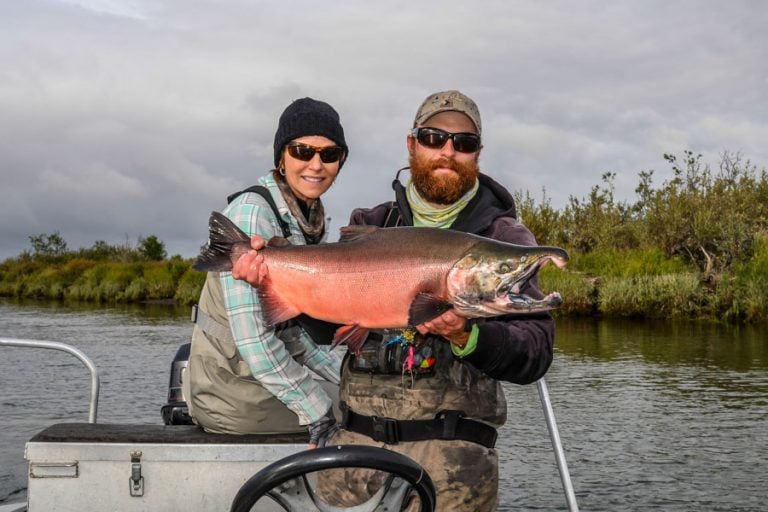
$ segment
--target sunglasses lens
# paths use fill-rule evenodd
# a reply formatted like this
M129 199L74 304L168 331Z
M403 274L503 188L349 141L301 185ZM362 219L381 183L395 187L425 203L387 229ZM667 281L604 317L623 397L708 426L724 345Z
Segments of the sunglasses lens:
M449 135L447 132L431 129L419 129L417 133L417 141L424 146L433 149L437 149L442 148L448 139Z
M339 161L342 156L343 152L343 148L337 146L324 148L319 151L320 155L321 161L325 163L331 163Z
M443 147L449 138L453 140L454 149L459 152L468 153L473 153L479 150L480 146L480 136L470 133L463 133L455 134L432 128L420 128L416 130L416 137L419 143L424 146L433 149L439 149Z
M316 152L319 152L322 163L331 163L339 161L343 155L344 149L338 146L334 146L323 148L316 148L309 145L296 143L292 143L287 146L288 152L292 157L302 161L310 161L314 156Z
M456 151L467 153L473 153L479 150L480 144L480 139L476 135L470 134L456 134L453 138L454 147Z
M309 146L296 144L297 145L287 145L288 152L292 157L302 161L308 161L312 159L315 152L313 148Z

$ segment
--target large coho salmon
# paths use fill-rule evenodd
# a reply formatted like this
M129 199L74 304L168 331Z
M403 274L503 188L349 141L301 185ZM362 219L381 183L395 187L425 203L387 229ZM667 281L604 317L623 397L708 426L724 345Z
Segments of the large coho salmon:
M369 329L413 327L436 317L451 308L463 317L474 318L547 311L562 305L562 298L556 291L539 300L525 295L526 285L542 265L550 261L562 268L568 261L567 251L556 247L515 245L471 234L439 228L411 227L381 228L370 226L348 226L342 228L339 242L315 245L292 245L285 238L274 237L261 251L269 272L259 285L265 324L272 326L304 313L314 318L343 325L337 331L332 345L345 342L354 351L365 341ZM220 212L212 212L209 221L209 240L192 267L202 271L230 271L238 258L250 250L250 237Z

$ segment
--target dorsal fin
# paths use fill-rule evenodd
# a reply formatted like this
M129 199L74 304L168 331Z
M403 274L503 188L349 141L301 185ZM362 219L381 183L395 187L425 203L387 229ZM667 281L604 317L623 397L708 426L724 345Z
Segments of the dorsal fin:
M278 236L274 236L267 242L267 246L279 248L284 247L292 246L293 244L287 239L283 237Z
M377 226L363 225L351 225L340 228L340 237L339 242L348 242L357 240L362 238L381 229Z

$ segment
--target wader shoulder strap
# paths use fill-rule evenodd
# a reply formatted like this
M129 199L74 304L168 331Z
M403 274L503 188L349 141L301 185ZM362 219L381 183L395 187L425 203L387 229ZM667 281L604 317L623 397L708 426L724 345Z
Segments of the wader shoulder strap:
M386 218L382 227L396 227L402 224L402 218L400 214L400 210L396 202L390 203Z
M332 341L336 330L340 325L327 322L315 319L305 314L300 314L295 320L317 344L329 345ZM290 238L291 234L290 227L284 220L279 212L272 196L265 186L255 185L230 195L226 198L229 204L239 195L248 192L252 192L261 195L267 202L271 208L279 224L285 238Z
M248 188L230 195L227 198L227 202L230 203L237 197L242 194L247 192L251 192L259 194L266 200L273 212L280 226L284 238L289 239L291 235L290 227L284 220L279 212L275 202L272 196L266 187L258 185L255 185Z
M391 204L393 205L389 215L386 220L385 227L391 227L399 225L413 226L413 217L409 205L405 188L401 183L399 179L400 172L409 168L405 167L398 170L395 178L392 183L392 187L395 193L395 201ZM397 223L393 225L389 224L392 211L395 211Z
M204 332L215 337L223 342L227 342L234 343L234 339L230 329L229 325L223 325L209 316L196 305L192 305L192 310L191 321L196 324Z

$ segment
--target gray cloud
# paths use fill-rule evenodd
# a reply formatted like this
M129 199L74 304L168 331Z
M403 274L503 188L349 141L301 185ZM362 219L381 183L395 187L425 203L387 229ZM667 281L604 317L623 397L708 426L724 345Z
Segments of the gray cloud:
M27 236L59 231L72 248L90 246L98 239L117 244L153 234L165 242L170 253L193 256L205 238L208 212L223 207L226 194L251 184L272 164L272 139L280 111L292 100L307 95L328 101L340 111L351 149L350 159L325 200L335 230L345 223L351 208L389 200L394 172L406 163L405 136L418 103L431 91L458 87L478 101L484 119L483 169L514 190L527 190L536 198L544 188L556 207L564 205L569 196L584 197L605 171L616 172L617 198L631 201L639 170L655 169L657 182L670 175L661 154L693 149L715 165L722 150L738 151L763 168L768 160L768 55L768 12L759 1L604 2L600 1L376 2L308 2L202 1L30 0L0 3L0 175L4 197L0 203L0 260L30 248Z

